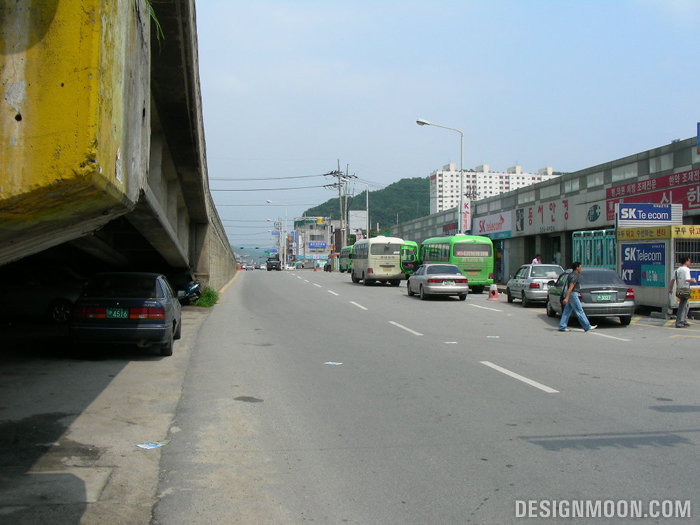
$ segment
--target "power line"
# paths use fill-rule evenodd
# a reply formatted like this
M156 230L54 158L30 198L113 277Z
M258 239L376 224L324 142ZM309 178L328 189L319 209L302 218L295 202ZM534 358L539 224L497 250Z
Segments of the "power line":
M245 189L211 189L212 192L216 191L227 192L229 191L238 192L267 191L277 191L296 190L300 189L321 188L325 185L318 185L316 186L297 187L283 188L267 188Z
M294 176L280 177L270 177L240 178L216 178L210 177L209 181L210 180L225 181L246 181L269 180L280 180L297 179L318 177L322 177L327 174L321 174L319 175Z

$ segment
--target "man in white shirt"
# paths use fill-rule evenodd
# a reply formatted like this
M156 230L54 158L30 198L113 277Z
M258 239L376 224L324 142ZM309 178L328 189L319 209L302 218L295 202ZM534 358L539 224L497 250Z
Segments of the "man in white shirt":
M532 265L541 264L541 254L537 254L531 263Z
M669 294L673 293L673 286L675 281L677 289L690 289L690 284L696 284L697 280L691 277L689 266L690 266L690 257L684 257L681 266L674 272L674 276L671 280ZM689 297L684 298L679 298L679 304L676 319L675 328L683 328L688 327L687 318L689 307Z

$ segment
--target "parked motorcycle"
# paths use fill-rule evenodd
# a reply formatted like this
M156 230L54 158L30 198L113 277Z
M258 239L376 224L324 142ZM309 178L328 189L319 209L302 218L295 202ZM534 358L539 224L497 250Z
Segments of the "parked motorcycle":
M191 282L185 290L179 294L179 300L182 305L187 305L191 304L201 298L202 294L202 287L200 281L196 280Z

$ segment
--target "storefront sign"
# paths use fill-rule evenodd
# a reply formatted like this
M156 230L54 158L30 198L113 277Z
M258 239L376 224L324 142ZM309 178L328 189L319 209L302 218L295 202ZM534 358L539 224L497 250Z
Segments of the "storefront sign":
M663 287L666 285L664 276L666 259L666 243L620 243L621 270L621 276L625 283L631 285L654 287Z
M682 204L684 210L695 209L700 209L700 168L688 171L622 185L606 189L606 215L608 221L613 221L615 217L615 204L624 202L631 203L666 204Z
M515 235L538 234L553 233L567 230L570 213L570 199L564 199L518 209L515 210Z
M483 236L493 239L499 239L510 238L512 235L511 231L512 227L512 212L504 212L474 219L472 226L472 234Z
M682 224L682 208L680 204L673 205L663 204L624 203L617 203L617 228L624 228L664 226L675 224Z
M618 241L652 239L667 239L671 237L671 226L664 226L666 227L646 228L638 228L616 229L616 237Z

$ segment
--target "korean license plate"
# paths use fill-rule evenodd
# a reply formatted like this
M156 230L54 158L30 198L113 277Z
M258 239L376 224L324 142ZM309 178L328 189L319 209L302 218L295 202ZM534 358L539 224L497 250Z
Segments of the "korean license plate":
M596 299L596 301L603 302L608 302L612 301L612 294L597 294Z
M479 271L475 270L467 270L466 273L467 276L477 276L479 275Z
M105 317L112 319L127 319L129 316L128 309L122 308L106 308Z
M451 286L455 284L453 280L446 280L441 284Z

